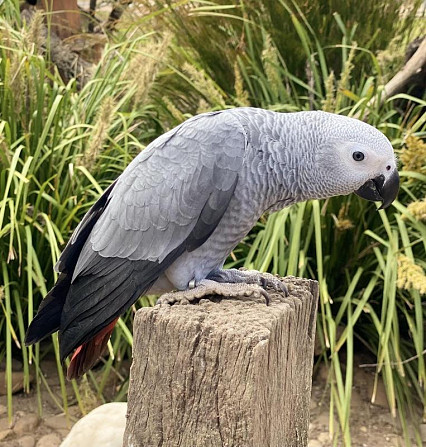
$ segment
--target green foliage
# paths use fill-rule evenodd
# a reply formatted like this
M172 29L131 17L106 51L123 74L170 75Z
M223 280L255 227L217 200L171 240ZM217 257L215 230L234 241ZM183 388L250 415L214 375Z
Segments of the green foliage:
M397 30L408 31L414 15L396 21L395 2L364 2L352 11L354 2L319 2L263 2L260 9L248 0L229 7L223 2L181 2L155 16L156 35L140 35L137 22L115 37L118 44L108 46L89 83L79 92L74 81L65 86L44 52L44 43L37 40L36 24L22 31L16 13L9 9L9 20L0 21L0 254L1 265L0 358L6 356L6 372L10 375L12 354L22 358L27 379L32 362L37 372L36 387L48 386L43 375L41 357L50 350L51 342L27 350L23 344L24 331L45 293L55 280L53 269L61 248L84 213L148 140L196 112L250 104L280 111L319 109L361 118L384 131L402 157L402 188L397 202L387 211L376 212L375 206L353 196L303 203L270 216L265 215L228 261L229 266L244 266L286 275L298 275L318 279L321 293L317 332L323 348L322 360L330 365L329 386L331 399L330 419L334 445L350 445L350 403L354 366L353 353L361 344L377 358L376 379L383 377L392 414L399 417L409 446L407 422L418 422L424 409L424 336L425 308L420 304L424 285L426 230L423 201L426 194L425 157L419 155L414 164L412 154L424 154L424 144L416 137L424 137L426 117L423 113L426 102L401 94L379 104L383 74L374 51L385 48ZM120 320L110 345L110 355L97 380L91 372L88 376L99 398L103 400L107 381L122 359L130 355L132 310ZM67 402L62 370L57 357L62 396L51 395L65 411ZM396 110L395 101L412 101L408 112L401 114ZM371 32L378 20L390 24L379 33ZM73 382L74 393L84 412L80 388ZM121 379L120 399L126 393L126 379ZM153 300L144 297L138 305L151 305ZM54 351L57 356L57 338L53 336ZM9 412L13 411L9 389Z
M43 44L39 48L30 37L33 29L15 30L7 21L0 21L0 148L0 250L2 295L0 317L0 359L6 355L6 371L10 378L12 355L19 355L23 361L26 381L25 390L29 389L29 364L35 364L38 388L43 380L39 346L26 348L24 344L24 333L42 298L58 277L53 268L66 241L80 219L102 192L144 146L140 142L161 132L156 121L156 115L151 106L135 102L135 98L146 93L147 85L141 86L128 70L140 47L145 47L145 36L134 39L131 43L107 48L89 83L78 93L74 80L66 86L43 53ZM58 401L58 407L66 409L67 403L65 384L57 348L57 334L53 338L62 390L62 402ZM128 340L128 329L120 323L121 333L115 338L115 349L128 350L128 343L117 344L118 339ZM8 379L8 403L11 404L11 383ZM51 346L50 341L43 350L44 356ZM9 405L9 416L13 408Z
M422 1L386 0L373 1L367 0L317 0L313 1L291 0L231 0L166 2L158 0L139 0L139 4L150 10L156 5L157 11L164 11L164 3L170 7L163 13L155 16L155 26L174 30L178 45L175 58L191 49L197 64L228 94L234 94L234 65L237 59L244 58L249 55L256 64L260 62L264 40L262 31L267 30L276 47L285 67L296 77L304 78L306 69L306 56L316 58L315 52L317 43L324 49L341 41L344 33L344 43L350 44L355 35L359 46L373 52L385 49L393 37L398 34L406 35L415 20L415 14L409 12L415 11ZM330 67L337 72L343 67L340 52L333 49L331 53ZM300 32L305 32L309 38L306 42L300 39ZM358 54L357 65L363 65L362 54ZM403 5L407 12L403 17L400 13ZM251 98L256 104L256 96Z

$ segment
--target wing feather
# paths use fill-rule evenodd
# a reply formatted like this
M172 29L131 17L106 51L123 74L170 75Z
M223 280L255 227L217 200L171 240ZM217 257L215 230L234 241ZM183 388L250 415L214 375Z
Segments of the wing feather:
M132 161L111 190L102 212L81 250L63 310L60 327L61 357L65 357L74 349L91 339L134 303L182 253L196 249L208 239L222 218L233 196L243 164L246 146L245 135L238 121L225 112L197 116L156 140L142 153Z
M151 152L149 157L136 158L129 166L119 179L111 195L110 203L90 234L91 248L104 257L119 257L134 260L147 260L160 262L175 248L184 242L195 227L204 209L203 218L209 223L218 222L214 217L216 213L223 214L224 206L218 206L218 201L227 204L232 196L230 189L236 185L239 173L243 164L246 141L241 127L234 117L225 113L201 115L186 122L164 139L157 140L145 150Z

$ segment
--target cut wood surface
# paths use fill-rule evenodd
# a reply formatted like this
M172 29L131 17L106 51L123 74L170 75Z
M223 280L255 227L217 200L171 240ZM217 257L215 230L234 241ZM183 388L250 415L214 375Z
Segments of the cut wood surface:
M302 447L307 445L307 439L318 287L315 281L293 278L285 278L290 294L287 298L271 290L271 303L266 307L264 299L227 299L212 297L193 304L143 308L137 312L134 324L133 362L128 395L128 417L123 446L166 447Z

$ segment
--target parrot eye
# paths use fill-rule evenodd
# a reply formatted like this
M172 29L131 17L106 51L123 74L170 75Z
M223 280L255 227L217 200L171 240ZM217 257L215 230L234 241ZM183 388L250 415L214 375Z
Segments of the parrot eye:
M364 154L362 152L358 151L357 151L353 153L353 159L356 161L360 161L364 160Z

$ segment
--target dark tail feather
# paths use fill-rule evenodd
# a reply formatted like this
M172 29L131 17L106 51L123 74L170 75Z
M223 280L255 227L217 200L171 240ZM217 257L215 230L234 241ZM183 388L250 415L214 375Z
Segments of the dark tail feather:
M74 353L67 371L67 376L68 380L77 378L93 367L106 348L107 344L118 318L116 318L98 333L90 340L84 343L77 348Z
M61 273L55 285L46 296L40 304L37 315L35 317L32 321L26 333L25 342L26 346L31 345L41 340L55 332L59 329L62 310L64 306L66 297L71 284L71 280L72 274Z

